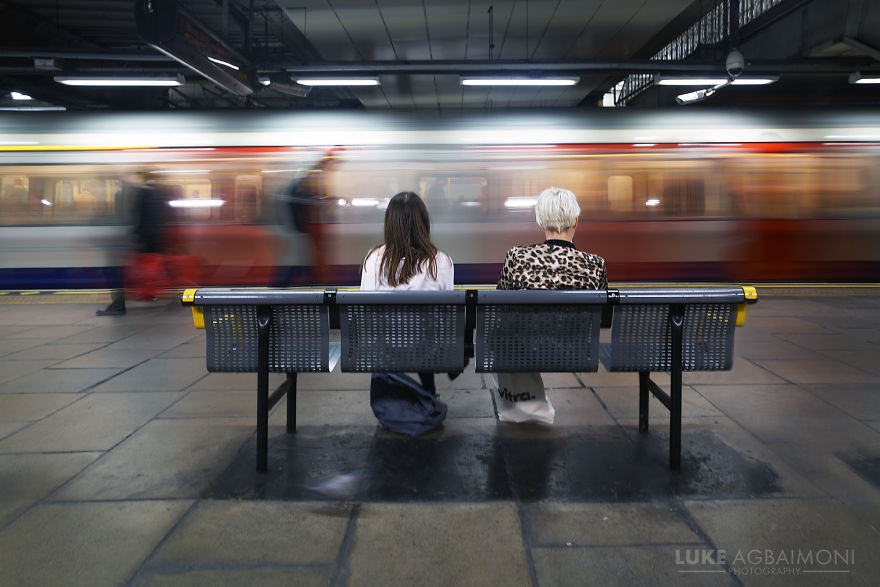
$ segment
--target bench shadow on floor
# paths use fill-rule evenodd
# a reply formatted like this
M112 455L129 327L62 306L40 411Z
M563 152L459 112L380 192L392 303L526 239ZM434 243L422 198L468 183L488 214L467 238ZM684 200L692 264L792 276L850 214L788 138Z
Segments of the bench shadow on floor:
M231 465L214 480L202 496L208 499L385 502L473 502L502 500L584 502L647 501L678 496L715 499L764 496L782 491L780 477L770 465L742 454L705 429L683 433L682 470L668 470L668 440L656 430L649 435L628 434L615 426L596 426L585 429L549 429L536 426L500 424L493 435L486 432L445 434L442 430L420 438L409 438L372 427L301 427L297 433L289 435L270 430L268 474L255 472L255 436L242 446Z

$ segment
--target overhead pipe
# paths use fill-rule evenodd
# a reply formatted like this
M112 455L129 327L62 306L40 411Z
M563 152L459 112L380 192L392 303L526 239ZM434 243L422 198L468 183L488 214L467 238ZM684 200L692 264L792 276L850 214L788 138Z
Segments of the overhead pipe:
M556 73L565 72L574 74L583 73L672 73L676 72L685 73L717 71L724 65L716 62L692 62L648 60L617 61L563 60L541 61L528 60L480 61L476 60L456 61L412 61L328 62L308 64L261 64L260 71L283 71L298 75L397 75L427 74L446 75L480 73L501 73L538 74L550 72ZM850 63L843 62L839 59L812 59L799 62L767 60L749 62L749 70L759 72L818 73L839 73L852 71L856 64L856 60ZM860 65L869 65L865 60L857 60Z

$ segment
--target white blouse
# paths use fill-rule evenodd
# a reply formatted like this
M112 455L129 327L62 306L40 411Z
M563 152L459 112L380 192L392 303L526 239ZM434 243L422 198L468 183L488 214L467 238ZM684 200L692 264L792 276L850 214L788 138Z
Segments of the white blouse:
M427 262L420 267L420 271L412 276L408 283L399 285L395 287L388 285L384 277L380 278L380 265L385 248L382 246L371 252L366 258L361 278L360 290L376 290L453 290L454 268L451 258L444 252L438 251L436 258L437 270L437 279L432 279L428 272L428 266Z

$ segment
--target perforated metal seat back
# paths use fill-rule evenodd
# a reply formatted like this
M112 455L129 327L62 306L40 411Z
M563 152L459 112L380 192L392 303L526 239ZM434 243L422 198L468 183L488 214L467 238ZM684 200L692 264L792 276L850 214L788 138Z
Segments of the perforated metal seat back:
M636 304L615 306L612 328L609 371L636 371L671 372L671 339L670 306L666 304ZM736 304L724 303L690 304L686 306L683 326L682 367L683 371L699 371L728 370L732 367L733 355L734 329L736 325Z
M464 345L465 304L433 304L403 305L369 304L340 304L341 370L345 372L450 372L462 370L465 364Z
M602 305L590 306L583 305L479 304L477 308L477 318L475 338L475 371L480 372L587 372L596 371L598 366L598 344Z
M327 308L322 304L273 306L269 332L269 371L274 372L320 372L329 370L329 316ZM208 305L204 307L207 339L207 370L214 372L256 372L258 364L258 326L256 305Z

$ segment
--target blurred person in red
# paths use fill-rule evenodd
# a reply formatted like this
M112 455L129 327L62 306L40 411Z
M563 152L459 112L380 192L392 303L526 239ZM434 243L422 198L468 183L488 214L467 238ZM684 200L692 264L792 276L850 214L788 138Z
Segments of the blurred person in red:
M135 181L124 186L120 193L116 195L116 205L120 207L131 205L132 215L133 259L138 259L137 254L144 253L155 254L162 253L165 249L165 230L169 214L167 199L150 183L146 181L146 173L139 174ZM97 316L121 315L126 313L124 281L122 272L111 279L111 303L105 309L96 311ZM129 275L131 259L124 272Z

